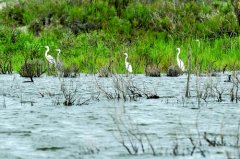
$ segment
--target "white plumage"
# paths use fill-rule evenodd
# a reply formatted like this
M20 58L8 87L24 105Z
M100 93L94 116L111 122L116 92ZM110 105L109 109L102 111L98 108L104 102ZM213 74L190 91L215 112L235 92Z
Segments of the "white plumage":
M55 67L56 63L56 62L54 58L50 55L48 55L49 50L49 46L45 46L46 50L47 49L45 53L45 56L47 60L49 63L54 65Z
M62 70L63 69L63 65L61 61L60 60L60 56L61 50L60 49L56 49L54 50L58 51L57 59L56 66L59 70Z
M128 54L126 53L123 54L126 56L125 59L125 66L126 70L130 73L132 72L132 67L130 63L128 61L127 63Z
M180 52L180 48L177 48L178 53L177 54L177 63L179 68L183 71L185 71L185 67L183 62L179 57Z

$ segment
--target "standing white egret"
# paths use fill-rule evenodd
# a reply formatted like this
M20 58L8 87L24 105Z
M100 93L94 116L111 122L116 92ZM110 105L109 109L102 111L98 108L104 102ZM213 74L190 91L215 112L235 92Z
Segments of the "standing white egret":
M49 63L54 65L55 67L56 63L56 62L54 58L50 55L48 55L49 50L49 46L45 46L46 50L47 49L45 53L45 56Z
M180 52L180 48L177 48L178 53L177 54L177 63L179 68L183 71L185 71L185 67L183 62L179 57Z
M56 63L56 67L60 70L64 69L63 68L63 65L61 61L60 60L60 56L59 58L61 51L60 49L56 49L54 50L58 51L57 59Z
M125 67L129 74L130 73L132 72L132 67L130 63L128 61L127 63L128 54L126 53L123 54L126 56L125 59Z

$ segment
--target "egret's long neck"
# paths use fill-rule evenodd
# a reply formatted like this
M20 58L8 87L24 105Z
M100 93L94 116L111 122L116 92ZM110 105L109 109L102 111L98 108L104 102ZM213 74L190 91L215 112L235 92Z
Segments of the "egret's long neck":
M125 61L126 64L127 60L128 56L126 54Z
M49 52L49 48L48 47L45 53L45 56L49 55L47 53Z
M178 58L179 58L180 50L178 50L177 57Z

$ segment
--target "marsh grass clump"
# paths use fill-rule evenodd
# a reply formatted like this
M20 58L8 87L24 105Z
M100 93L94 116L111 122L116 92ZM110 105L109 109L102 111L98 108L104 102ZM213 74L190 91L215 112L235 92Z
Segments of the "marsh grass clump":
M111 76L113 72L112 69L113 60L110 60L108 65L101 67L99 71L98 72L98 76L101 77L107 77Z
M38 59L34 59L36 60L26 61L25 61L24 65L23 63L19 72L20 76L25 77L31 77L29 78L36 77L40 77L44 72L45 74L46 70L44 62Z
M170 66L168 69L167 76L174 77L176 77L183 73L179 67L175 65L176 66Z
M69 77L73 78L78 76L80 72L80 70L77 64L74 63L68 66L63 68L63 77Z
M59 78L60 82L60 89L61 93L60 94L64 97L62 98L57 98L56 102L55 100L56 105L60 105L61 102L61 100L64 106L69 106L78 105L76 106L84 105L88 104L91 100L99 100L98 98L99 94L95 94L93 93L90 98L85 98L81 95L78 94L80 94L78 82L72 79L68 82L63 78Z
M77 91L77 87L75 86L74 85L72 80L69 85L65 85L67 84L63 81L61 83L61 91L64 97L64 102L62 103L66 106L70 106L74 105L74 101L75 102L77 98L76 97Z
M108 68L108 67L105 66L101 68L100 69L98 72L98 77L107 77L111 76L111 74Z
M1 46L0 49L0 74L12 74L13 70L13 61L12 59L14 54L13 53L14 50L10 48L9 44L10 45L12 45L11 38L12 34L9 33L10 31L4 28L2 31L0 26L0 43L1 43L1 39L7 40L5 39L8 38L9 42L8 44L1 44L3 45L4 45L4 50ZM5 33L2 33L3 32Z
M160 70L161 69L157 67L159 66L152 65L148 65L145 69L145 74L146 76L155 77L160 77L161 75Z
M108 90L97 82L97 86L100 91L104 93L108 100L109 99L114 99L127 101L128 99L133 100L137 100L138 97L142 97L142 96L139 91L140 90L134 90L133 86L130 81L128 81L121 77L117 75L114 75L112 79L113 84L113 88L112 90Z
M12 65L12 61L10 60L5 60L7 61L0 60L0 74L12 74L13 69Z

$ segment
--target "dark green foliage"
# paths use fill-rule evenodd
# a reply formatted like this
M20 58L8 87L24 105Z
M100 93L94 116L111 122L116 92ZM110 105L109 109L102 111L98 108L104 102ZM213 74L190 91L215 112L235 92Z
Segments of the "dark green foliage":
M219 1L206 2L202 1L176 1L176 3L172 3L172 1L149 1L146 4L146 1L129 0L114 0L82 1L75 0L73 1L63 0L37 1L32 0L28 1L21 1L15 5L6 7L3 11L1 15L4 20L6 25L18 26L25 25L29 25L30 31L39 36L45 27L51 25L56 26L61 25L64 27L68 28L76 35L84 32L88 32L94 30L101 30L101 29L114 31L115 33L134 34L136 30L142 29L145 30L151 30L159 32L165 32L175 38L180 39L192 37L205 38L217 38L225 34L232 36L239 33L239 26L237 25L236 16L238 17L239 10L237 1L232 0L233 8L229 2Z
M148 26L150 19L150 12L149 8L145 5L141 3L132 3L127 6L124 12L124 13L123 17L131 23L132 27L132 28L137 29L144 28L148 28L151 26Z
M238 21L238 25L240 26L240 2L237 0L231 0L231 2L233 6L236 17Z

